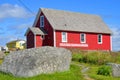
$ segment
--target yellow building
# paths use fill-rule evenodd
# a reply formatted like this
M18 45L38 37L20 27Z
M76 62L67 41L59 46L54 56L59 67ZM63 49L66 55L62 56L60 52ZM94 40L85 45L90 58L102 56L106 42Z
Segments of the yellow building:
M9 50L11 51L12 49L12 51L16 50L20 50L25 49L25 41L23 40L16 40L12 41L6 44Z

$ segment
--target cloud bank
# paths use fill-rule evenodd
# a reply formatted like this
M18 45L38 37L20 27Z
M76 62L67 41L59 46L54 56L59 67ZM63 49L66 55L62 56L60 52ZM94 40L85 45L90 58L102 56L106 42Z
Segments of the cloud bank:
M113 33L112 38L112 46L114 51L120 51L120 27L118 26L111 26L111 29Z
M25 32L28 27L31 27L33 19L33 17L36 15L32 15L34 14L28 11L23 7L16 4L15 5L11 4L0 4L0 46L5 46L6 43L12 40L21 39L25 39L25 35L24 37Z
M32 13L31 13L27 11L22 7L16 4L15 5L9 4L4 4L0 5L0 19L7 18L12 18L10 17L15 18L24 18L32 16Z
M5 46L6 44L7 43L13 40L21 39L25 40L25 36L24 35L27 29L27 28L31 26L31 23L29 23L23 24L25 23L21 24L11 26L11 25L7 27L9 28L6 28L6 32L4 34L0 33L0 38L1 42L0 40L0 46ZM2 29L1 27L0 29Z

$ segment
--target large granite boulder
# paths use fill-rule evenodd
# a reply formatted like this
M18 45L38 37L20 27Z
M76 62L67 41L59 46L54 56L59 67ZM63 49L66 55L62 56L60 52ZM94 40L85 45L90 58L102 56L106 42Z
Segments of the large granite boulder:
M0 59L3 59L5 56L4 52L0 51Z
M112 68L112 76L115 77L120 77L120 64L112 63L108 63L108 66L109 64Z
M68 50L63 48L59 48L51 47L46 46L46 47L37 48L27 49L22 51L18 51L10 53L9 55L5 57L4 61L0 67L0 71L7 73L11 73L15 76L22 77L29 77L38 75L42 73L51 73L60 71L64 71L69 70L71 59L71 52Z

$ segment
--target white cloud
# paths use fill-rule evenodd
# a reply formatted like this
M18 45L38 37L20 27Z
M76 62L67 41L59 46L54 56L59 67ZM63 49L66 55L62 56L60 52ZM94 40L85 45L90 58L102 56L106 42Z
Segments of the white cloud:
M24 35L16 34L10 34L8 35L0 36L0 46L5 46L6 44L7 43L14 40L21 39L25 40L25 36Z
M0 46L5 46L7 42L8 43L10 41L18 39L22 39L25 40L25 36L24 35L28 27L31 27L32 24L30 23L22 23L24 24L20 24L12 26L13 25L8 26L5 32L3 33L2 34L3 31L1 30L5 30L4 29L0 27L0 36L1 34L0 39Z
M29 26L30 28L32 24L28 23L26 24L22 24L16 27L16 30L13 26L13 29L15 29L14 33L15 31L15 35L16 34L25 36L24 35L25 33Z
M12 18L10 17L17 18L24 18L32 16L32 14L27 11L22 7L16 4L16 5L7 4L3 4L1 5L0 6L0 19L5 18Z
M5 46L7 42L8 42L12 40L17 39L17 37L12 35L8 35L10 36L0 36L0 41L1 39L0 44L0 46Z
M114 51L120 51L120 27L118 26L111 26L111 29L113 32L112 38L113 48Z
M23 24L11 25L7 27L7 30L14 31L27 29L26 28L33 26L32 25L31 23L23 23Z

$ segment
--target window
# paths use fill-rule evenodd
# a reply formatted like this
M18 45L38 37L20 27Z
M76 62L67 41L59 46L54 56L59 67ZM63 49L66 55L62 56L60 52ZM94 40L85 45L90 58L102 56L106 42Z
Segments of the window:
M20 43L20 47L23 46L23 43Z
M62 32L62 42L67 42L67 33L66 32Z
M86 35L83 33L81 33L80 36L81 43L86 43Z
M44 27L44 16L40 16L40 27Z
M42 34L41 37L44 41L45 37L44 34L43 36Z
M102 34L98 34L98 44L102 44Z

